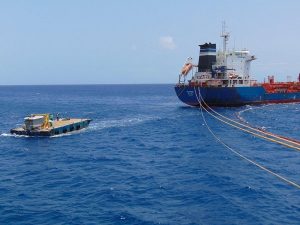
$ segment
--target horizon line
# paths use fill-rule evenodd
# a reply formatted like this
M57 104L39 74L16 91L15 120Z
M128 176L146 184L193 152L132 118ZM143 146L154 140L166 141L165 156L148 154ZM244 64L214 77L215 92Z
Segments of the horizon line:
M119 83L105 83L101 84L101 83L90 84L86 84L82 83L84 84L0 84L0 87L5 86L67 86L86 85L84 86L93 85L162 85L177 84L175 83L123 83L125 84Z

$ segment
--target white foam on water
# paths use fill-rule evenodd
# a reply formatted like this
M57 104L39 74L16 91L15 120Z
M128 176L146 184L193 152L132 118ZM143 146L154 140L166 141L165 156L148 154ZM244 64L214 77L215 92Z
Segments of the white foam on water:
M19 135L8 133L4 133L0 134L1 137L8 137L23 138L28 138L31 136L25 135Z
M148 121L152 121L160 119L160 117L153 117L145 116L141 116L139 117L134 118L130 118L111 120L105 120L96 122L94 121L90 123L89 129L94 130L98 130L116 127L125 127L132 126L143 123Z
M266 104L268 105L254 106L246 105L246 109L244 109L236 113L237 116L239 120L240 120L245 123L250 123L241 115L244 113L248 111L256 110L264 108L271 105L272 104Z
M250 110L254 110L253 109L252 107L247 105L246 108L247 106L247 108L236 113L237 118L241 121L245 123L247 123L249 122L245 120L242 116L243 113Z
M57 138L61 137L74 135L77 134L84 132L87 128L84 128L82 129L70 132L57 135L49 136L35 136L21 135L6 133L4 133L0 134L0 137L6 137L23 138L42 138L40 137L45 138Z
M266 108L267 106L268 108L268 113L278 110L278 109L271 108L275 106L276 107L288 108L290 105L295 104L299 104L297 103L283 103L281 104L269 104L257 106L251 107L253 106L248 105L246 106L247 108L240 111L236 113L237 118L241 121L248 124L250 123L242 116L243 113L251 110L255 111L256 110L261 110ZM265 130L272 128L270 127L263 126L261 127L255 126L261 129L267 131ZM274 119L277 120L277 118Z
M87 130L99 130L116 127L127 127L132 126L143 123L149 121L154 121L160 119L160 117L142 116L138 116L140 117L127 118L123 119L109 120L97 121L99 122L92 121L89 126L89 127L74 131L57 135L49 136L51 138L57 138L74 135L84 132ZM1 134L0 135L2 137L8 137L25 138L44 137L48 137L46 136L37 136L19 135L7 133L3 133Z

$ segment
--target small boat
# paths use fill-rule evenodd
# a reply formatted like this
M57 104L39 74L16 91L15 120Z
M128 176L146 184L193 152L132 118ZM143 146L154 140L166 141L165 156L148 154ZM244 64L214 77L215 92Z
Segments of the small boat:
M24 118L24 125L21 127L14 128L10 130L11 134L21 135L34 136L52 136L56 135L63 134L75 131L80 130L87 127L91 121L91 119L66 118L59 118L58 114L55 119L53 114L45 113L47 114L32 114Z

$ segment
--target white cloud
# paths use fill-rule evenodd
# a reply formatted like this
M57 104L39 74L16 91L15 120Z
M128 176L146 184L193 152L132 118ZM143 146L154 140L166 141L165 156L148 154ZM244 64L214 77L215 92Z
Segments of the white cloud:
M175 49L176 47L175 43L174 42L173 37L169 36L161 36L159 42L160 40L160 45L164 48L171 50Z

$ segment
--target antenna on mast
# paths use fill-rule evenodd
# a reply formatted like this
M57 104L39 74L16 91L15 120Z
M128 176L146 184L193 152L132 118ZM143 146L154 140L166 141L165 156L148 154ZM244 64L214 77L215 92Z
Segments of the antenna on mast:
M224 20L222 23L222 30L221 37L223 37L223 51L225 54L227 47L227 43L229 39L229 32L226 32L226 24Z

